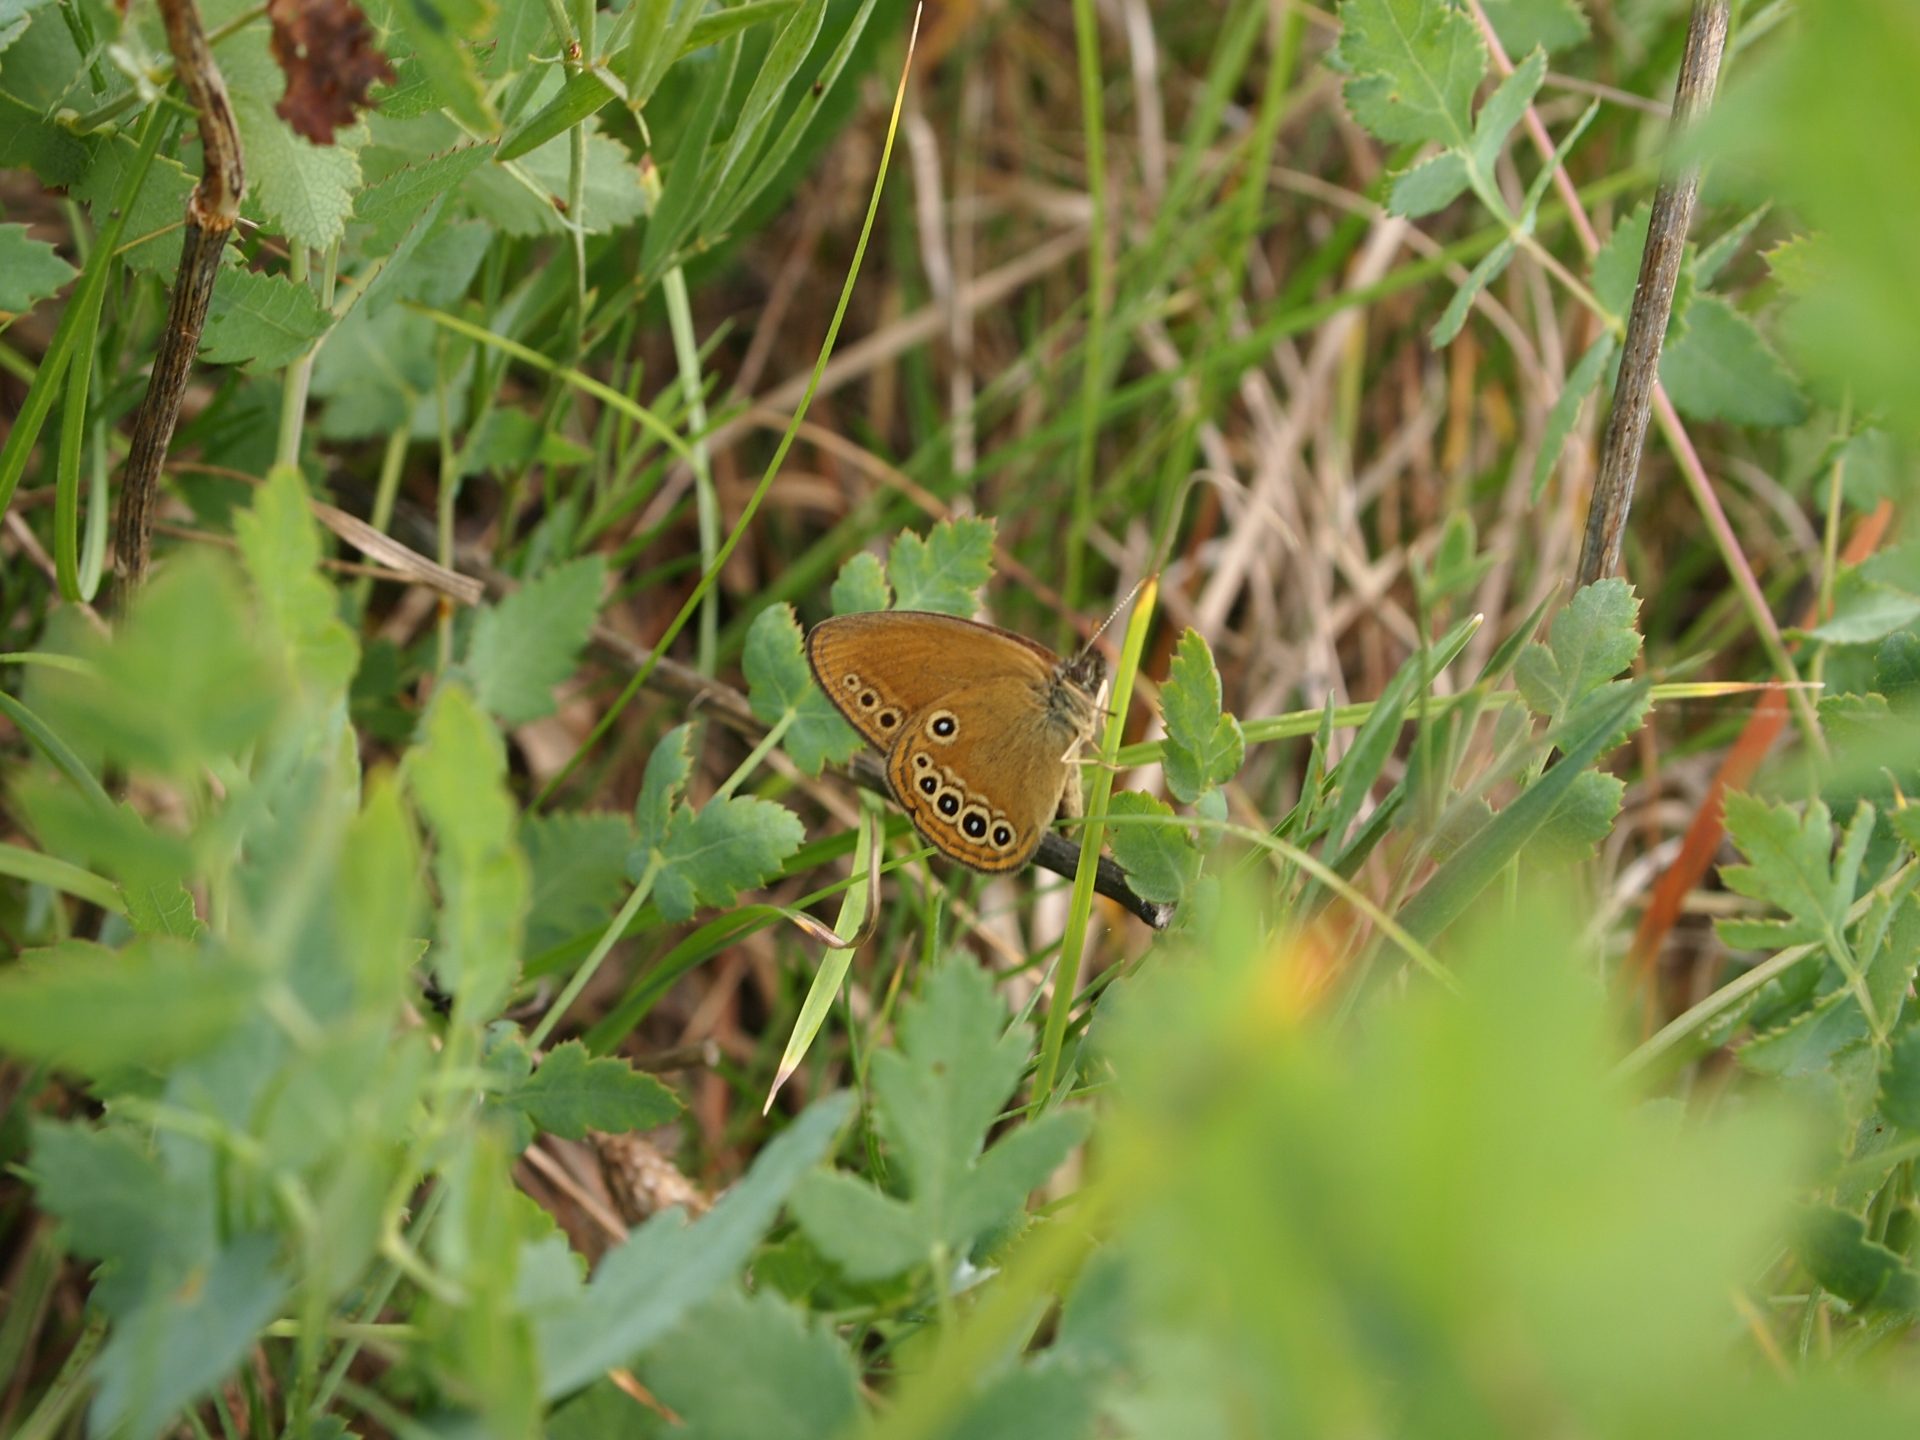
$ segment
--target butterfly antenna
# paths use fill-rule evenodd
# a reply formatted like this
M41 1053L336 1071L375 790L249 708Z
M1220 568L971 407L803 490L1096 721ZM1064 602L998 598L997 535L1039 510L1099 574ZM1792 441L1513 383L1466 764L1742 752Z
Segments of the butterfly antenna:
M1154 571L1141 577L1093 632L1088 637L1081 651L1082 656L1091 654L1094 643L1105 630L1128 608L1147 581L1156 577L1158 572Z

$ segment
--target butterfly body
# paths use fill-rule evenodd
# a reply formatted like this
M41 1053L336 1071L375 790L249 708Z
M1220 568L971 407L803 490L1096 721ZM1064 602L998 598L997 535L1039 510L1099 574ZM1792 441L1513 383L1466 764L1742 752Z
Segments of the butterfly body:
M1075 753L1093 734L1102 664L1091 652L1066 661L1035 641L974 621L926 612L894 611L840 616L817 625L807 636L806 651L816 679L833 703L863 737L886 755L889 786L922 835L942 853L978 870L1003 873L1026 865L1069 790Z

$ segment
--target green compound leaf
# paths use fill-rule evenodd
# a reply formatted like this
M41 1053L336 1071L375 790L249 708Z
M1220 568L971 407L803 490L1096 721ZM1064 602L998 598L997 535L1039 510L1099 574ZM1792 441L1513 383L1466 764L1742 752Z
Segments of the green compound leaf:
M1639 651L1642 641L1634 626L1640 604L1626 581L1610 578L1582 588L1552 622L1547 643L1533 642L1526 646L1515 664L1515 683L1531 710L1558 725L1566 721L1581 703L1598 694L1606 682L1625 671Z
M1043 1183L1088 1130L1088 1117L1082 1112L1055 1110L985 1148L986 1137L1018 1083L1030 1047L1021 1028L1007 1029L1005 1010L988 976L969 961L955 959L934 972L920 998L902 1005L899 1050L876 1053L872 1068L877 1126L897 1167L905 1198L896 1198L843 1174L812 1176L794 1196L794 1212L812 1241L853 1280L882 1279L930 1259L941 1246L949 1256L965 1256L977 1239L1016 1213L1028 1191Z
M1179 643L1161 699L1168 737L1163 762L1169 788L1184 803L1194 803L1206 792L1226 783L1237 773L1245 755L1245 739L1237 719L1223 712L1221 683L1210 648L1199 633L1189 628Z
M1184 825L1165 803L1140 791L1119 791L1111 797L1109 815L1116 817L1147 816L1163 818L1164 824L1119 824L1106 831L1115 859L1123 867L1135 892L1145 899L1164 904L1181 903L1200 873L1202 857Z
M892 545L888 568L896 595L895 608L970 616L978 606L979 592L991 577L994 530L992 522L974 517L937 523L924 540L910 533L902 533Z
M860 736L843 720L814 682L802 648L801 633L790 606L782 604L766 607L749 628L742 659L753 713L769 728L792 715L780 742L798 767L809 775L818 775L826 763L842 764L861 746Z
M616 1133L648 1129L674 1119L683 1107L674 1092L655 1078L635 1070L623 1060L613 1057L591 1057L583 1044L576 1039L553 1049L533 1073L503 1095L503 1102L525 1113L539 1129L571 1139L583 1139L588 1129Z
M883 610L892 605L892 591L887 581L884 568L877 556L863 551L850 558L842 567L831 588L830 601L833 613L837 615Z
M804 837L804 826L793 812L774 802L754 797L715 798L697 811L685 808L676 811L661 849L662 867L655 881L654 896L664 917L675 922L689 918L698 906L731 906L740 890L756 888L780 873L785 860L798 849Z
M466 662L481 705L510 727L554 712L553 688L571 675L598 613L606 568L601 556L589 555L554 567L477 616Z

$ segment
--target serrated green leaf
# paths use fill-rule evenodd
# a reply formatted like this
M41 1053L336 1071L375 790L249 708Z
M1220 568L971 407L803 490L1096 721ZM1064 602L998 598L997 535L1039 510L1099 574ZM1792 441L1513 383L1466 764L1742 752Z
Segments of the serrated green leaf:
M1546 52L1535 48L1499 85L1483 104L1475 120L1471 146L1472 163L1479 174L1490 176L1511 132L1522 120L1544 80L1546 69Z
M1455 293L1445 310L1429 332L1429 342L1437 348L1450 343L1464 325L1472 302L1482 290L1502 273L1515 254L1517 242L1510 237L1504 239L1481 259Z
M1571 371L1544 424L1532 482L1531 501L1537 504L1544 492L1548 480L1561 455L1587 395L1595 390L1617 352L1617 342L1610 331L1603 331L1591 344Z
M605 561L598 555L586 555L551 568L496 604L483 610L475 622L466 663L480 704L507 726L521 725L554 711L553 689L571 674L598 614L605 577Z
M1163 762L1169 790L1184 803L1195 803L1203 793L1231 781L1244 759L1245 741L1238 720L1223 712L1221 683L1211 651L1203 637L1189 627L1180 641L1160 700L1168 733Z
M1900 631L1888 636L1877 650L1874 657L1875 690L1886 698L1892 708L1901 713L1913 713L1920 698L1920 636L1910 631Z
M861 745L860 737L841 717L815 683L803 651L801 634L790 605L767 606L752 622L745 641L742 665L749 687L749 701L755 716L770 728L792 715L781 744L802 772L818 776L826 763L843 764Z
M580 221L590 233L606 234L633 223L646 212L645 191L636 183L632 159L621 144L600 131L598 118L581 123L585 161ZM547 142L515 163L557 200L568 196L571 180L573 136L563 135ZM487 167L474 173L473 181L491 179L509 186L522 206L533 206L527 218L545 232L565 231L566 220L558 209L513 182L501 167Z
M176 881L171 884L123 887L119 892L125 904L128 923L137 935L170 937L185 940L197 940L207 929L196 913L193 896L186 886Z
M1737 893L1769 903L1799 923L1808 935L1838 935L1853 897L1850 885L1843 895L1833 871L1834 832L1827 807L1817 799L1808 803L1803 814L1787 804L1773 805L1744 792L1732 791L1725 796L1724 809L1727 832L1749 864L1721 866L1721 881Z
M1399 142L1433 142L1455 149L1464 149L1470 137L1472 99L1488 65L1486 51L1470 19L1452 5L1418 0L1345 0L1338 11L1343 31L1330 59L1349 76L1343 95L1357 120L1379 138Z
M513 841L515 806L507 786L505 752L499 734L464 687L449 682L437 691L422 725L422 741L405 757L405 779L435 839L435 872L441 903L436 938L429 957L444 983L473 1016L485 1018L497 1013L511 986L518 965L529 887L526 861Z
M123 1129L99 1129L35 1118L28 1169L40 1207L63 1223L67 1246L77 1255L114 1264L113 1282L103 1298L110 1314L122 1312L131 1302L183 1274L204 1259L210 1239L194 1208L198 1197L169 1177L151 1152Z
M1610 833L1620 810L1625 784L1619 778L1594 771L1586 771L1575 781L1542 828L1537 843L1539 849L1529 857L1544 865L1573 864L1591 858L1600 842Z
M552 1049L531 1076L505 1093L504 1102L526 1113L541 1130L571 1139L583 1139L589 1129L617 1133L648 1129L672 1120L682 1111L681 1102L667 1086L614 1057L592 1057L577 1039Z
M936 524L924 539L903 531L891 548L888 567L897 609L935 612L968 617L978 608L979 592L991 576L994 528L990 520L970 517Z
M355 134L364 142L365 130L339 132L335 144L320 147L297 135L259 98L236 95L233 106L248 164L248 200L272 229L309 248L324 249L342 236L361 181Z
M416 163L400 166L360 192L354 202L353 219L374 226L375 244L384 249L398 243L399 237L436 200L452 192L471 173L487 161L492 153L487 145L462 145L424 158Z
M661 866L652 891L664 918L675 922L689 918L698 907L731 905L740 890L756 888L775 876L804 839L804 828L798 817L782 805L755 797L716 797L698 810L677 810L660 850Z
M283 277L236 268L223 269L214 292L200 351L203 361L225 364L257 364L266 369L280 368L305 353L326 330L332 319L309 288Z
M1821 1285L1855 1306L1904 1311L1920 1308L1920 1275L1909 1268L1898 1254L1868 1238L1861 1217L1826 1206L1808 1206L1794 1232L1794 1252Z
M1753 1073L1782 1079L1828 1071L1840 1054L1863 1043L1870 1033L1864 1016L1846 989L1832 990L1790 1020L1755 1036L1735 1051L1741 1067Z
M731 1289L699 1307L650 1349L639 1368L646 1385L681 1418L687 1440L805 1440L844 1433L859 1413L858 1375L849 1353L829 1327L776 1294L762 1293L749 1297Z
M1920 596L1861 578L1857 571L1841 577L1834 599L1834 612L1823 624L1801 633L1828 644L1845 645L1873 643L1911 626L1920 618Z
M523 816L518 835L531 869L531 899L527 925L527 946L531 956L607 924L620 897L634 831L626 815L614 813L561 813Z
M1169 904L1183 901L1201 869L1201 854L1170 807L1152 796L1134 790L1113 793L1108 814L1119 817L1144 816L1164 817L1165 824L1119 824L1107 831L1107 840L1136 893L1146 900Z
M876 1123L900 1171L905 1200L870 1191L853 1199L860 1186L844 1177L814 1177L794 1195L794 1213L811 1239L853 1279L879 1279L930 1258L937 1246L963 1256L982 1235L1017 1212L1024 1196L1046 1179L1087 1131L1085 1114L1056 1110L1015 1130L983 1153L984 1141L1023 1071L1028 1047L1023 1027L1005 1028L1005 1010L988 977L969 961L955 960L933 972L922 995L902 1006L899 1050L877 1053L872 1068Z
M79 273L58 255L51 244L32 239L25 224L0 224L0 312L19 314L29 311L42 300L56 294ZM0 22L0 49L4 49L5 29Z
M456 117L470 128L490 135L498 125L475 67L472 42L486 34L495 8L488 0L393 0L392 13L406 39L410 42L422 76Z
M1920 1133L1920 1029L1910 1028L1894 1042L1882 1071L1879 1106L1881 1113L1895 1124L1908 1131Z
M1751 320L1717 295L1696 294L1687 308L1685 328L1668 339L1660 361L1660 380L1681 412L1691 419L1777 427L1799 424L1809 411L1796 383Z
M310 513L308 492L297 469L276 465L255 495L252 506L234 517L235 535L269 630L283 648L289 672L309 684L317 695L330 700L343 698L359 659L354 636L338 615L336 590L317 571L321 553L318 529Z
M279 1243L273 1235L251 1233L231 1241L187 1284L155 1295L116 1326L94 1363L95 1394L89 1413L89 1428L93 1434L154 1434L186 1404L224 1378L242 1360L279 1309L288 1286L273 1264Z
M878 557L863 550L851 557L841 568L830 590L830 605L835 615L885 610L892 604L892 592L886 578L884 567Z
M1547 643L1532 642L1521 651L1514 668L1515 684L1531 710L1556 724L1566 721L1576 707L1631 664L1642 643L1634 627L1640 602L1625 581L1615 578L1581 588L1551 624Z
M682 725L666 733L656 744L644 773L641 789L636 801L634 858L628 863L629 878L637 881L651 854L665 844L675 807L691 773L691 725Z
M966 1404L952 1427L942 1432L942 1440L1066 1440L1090 1434L1095 1418L1095 1375L1045 1357L1002 1373L982 1386L981 1392Z
M1483 8L1508 54L1523 54L1539 46L1550 52L1571 48L1585 41L1590 33L1587 18L1577 0L1483 0Z
M657 1342L694 1307L726 1285L737 1273L796 1184L827 1154L853 1103L842 1093L817 1102L763 1148L748 1171L699 1222L689 1225L677 1210L654 1217L604 1258L585 1290L566 1302L544 1308L535 1317L542 1396L549 1399L570 1392Z

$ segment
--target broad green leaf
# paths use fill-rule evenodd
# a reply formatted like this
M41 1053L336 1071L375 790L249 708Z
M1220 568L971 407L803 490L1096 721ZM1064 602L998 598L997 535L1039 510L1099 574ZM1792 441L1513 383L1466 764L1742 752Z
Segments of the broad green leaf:
M357 665L357 647L353 634L338 616L336 589L318 573L321 550L318 529L310 513L308 492L298 470L276 465L255 495L253 506L234 517L235 536L271 632L283 647L289 672L308 682L321 699L341 699Z
M531 1076L505 1093L503 1102L527 1114L541 1130L575 1140L583 1139L588 1129L616 1133L648 1129L672 1120L681 1112L681 1103L671 1090L655 1078L634 1070L623 1060L613 1057L592 1057L577 1039L552 1049Z
M895 607L902 610L930 611L968 617L978 608L979 592L991 577L994 534L992 521L972 517L936 523L924 540L911 533L901 533L891 548L888 570L895 593Z
M281 707L284 681L249 614L250 609L232 566L222 557L198 550L175 558L141 591L129 616L111 640L89 639L83 656L94 666L91 676L51 670L42 681L48 721L73 744L105 754L137 770L185 776L207 761L239 754L263 734Z
M810 1178L793 1197L795 1214L813 1242L854 1280L881 1278L933 1257L938 1246L954 1257L964 1256L979 1237L1017 1213L1026 1194L1046 1179L1087 1132L1084 1113L1056 1110L1013 1131L988 1149L984 1142L1024 1071L1029 1045L1023 1027L1007 1028L1005 1011L989 977L968 959L954 959L933 972L921 996L902 1005L899 1050L876 1053L871 1066L877 1125L899 1169L903 1200L837 1175Z
M1348 76L1343 95L1357 120L1380 139L1398 142L1431 142L1464 150L1470 137L1472 99L1488 65L1486 51L1470 19L1455 6L1420 0L1346 0L1339 8L1342 33L1329 59Z
M1510 237L1501 241L1478 262L1458 289L1429 333L1429 342L1437 348L1450 343L1464 325L1472 302L1484 288L1501 274L1514 255L1517 242Z
M888 609L892 602L892 592L886 578L885 569L878 557L863 550L851 557L841 568L831 588L830 601L832 612L837 615Z
M58 255L51 244L30 238L25 224L0 224L0 312L23 315L42 300L56 294L79 273ZM4 19L0 17L0 50L5 48L6 32Z
M756 888L780 873L783 865L804 840L804 828L798 817L782 805L755 797L715 797L697 811L678 809L659 852L663 861L652 891L664 918L675 922L689 918L698 907L732 905L739 890Z
M1650 206L1642 204L1617 223L1592 262L1591 285L1594 293L1612 316L1624 323L1629 312L1638 280L1650 222Z
M1483 0L1483 7L1508 54L1523 54L1539 46L1550 52L1571 48L1585 42L1589 33L1588 19L1577 0Z
M847 1350L830 1327L776 1294L764 1292L750 1297L732 1288L697 1308L649 1350L638 1368L649 1389L682 1419L674 1434L692 1440L806 1440L843 1433L859 1414L858 1372Z
M152 1435L168 1425L183 1407L226 1377L257 1343L261 1329L278 1313L289 1286L273 1264L279 1241L267 1234L245 1234L227 1244L189 1283L152 1296L144 1306L117 1323L93 1366L96 1388L89 1414L90 1433Z
M323 249L341 238L361 182L356 137L363 143L365 130L341 131L334 145L318 146L295 134L262 100L236 96L234 107L248 164L248 203L257 209L271 228L310 248Z
M555 566L480 613L475 623L466 661L479 703L507 726L517 726L554 712L553 689L572 673L598 613L605 579L605 562L599 555L587 555Z
M1119 791L1111 796L1109 815L1118 817L1149 816L1164 818L1164 824L1119 824L1108 829L1106 837L1116 859L1126 872L1134 891L1147 900L1168 904L1182 902L1201 871L1201 856L1185 826L1167 805L1152 796L1136 791Z
M1617 342L1610 331L1602 331L1576 363L1548 414L1535 461L1531 500L1536 505L1544 493L1547 482L1564 449L1586 397L1596 389L1617 351Z
M689 1224L677 1209L655 1216L603 1259L585 1290L534 1314L542 1397L551 1399L579 1388L612 1366L623 1365L666 1335L693 1307L708 1299L735 1277L797 1183L826 1156L852 1107L852 1097L842 1094L818 1101L762 1149L748 1171L699 1222Z
M421 72L447 107L465 125L482 134L491 134L498 125L475 68L472 43L486 33L495 8L488 0L393 0L392 12L405 39L410 42Z
M1807 406L1796 383L1750 319L1716 294L1696 294L1687 308L1685 328L1667 341L1660 362L1660 379L1678 409L1692 419L1726 421L1733 424L1778 427L1798 424L1807 417Z
M118 257L134 270L172 276L181 254L181 220L197 178L164 153L153 161L126 216ZM120 187L130 179L137 151L129 131L117 139L106 141L93 150L91 165L73 183L73 193L88 204L97 226L104 226L118 201Z
M448 683L437 691L422 726L423 740L405 758L406 781L435 839L435 871L442 907L430 959L444 983L474 1017L492 1017L505 1000L518 966L529 885L526 861L513 841L515 807L506 783L506 760L500 737L470 695L460 685Z
M319 353L312 374L311 392L322 404L317 428L328 439L347 440L384 437L403 427L417 440L438 437L441 400L435 394L443 332L422 316L397 306L375 315L365 306L356 308L340 321ZM457 394L448 397L446 422L457 427L464 421L464 396Z
M1616 578L1601 581L1578 590L1550 627L1547 642L1526 645L1515 664L1514 682L1531 710L1557 725L1566 721L1580 704L1629 667L1643 643L1634 626L1640 605L1627 582Z
M621 897L628 853L633 843L633 828L625 815L615 813L560 812L523 816L517 837L527 856L531 875L531 898L527 924L527 947L531 956L606 925Z
M782 736L782 746L803 772L817 776L826 763L842 764L862 745L859 735L844 721L815 683L803 652L801 635L791 608L783 604L765 607L748 629L742 662L754 715L770 728L791 714L793 718Z
M305 353L328 328L331 319L310 288L289 279L235 267L223 270L216 285L201 345L201 358L209 363L256 364L265 369L279 369Z
M1245 755L1245 741L1238 720L1222 711L1222 687L1210 648L1198 632L1188 628L1180 641L1160 700L1168 734L1163 761L1169 789L1183 802L1194 803L1205 792L1225 784L1237 773Z

